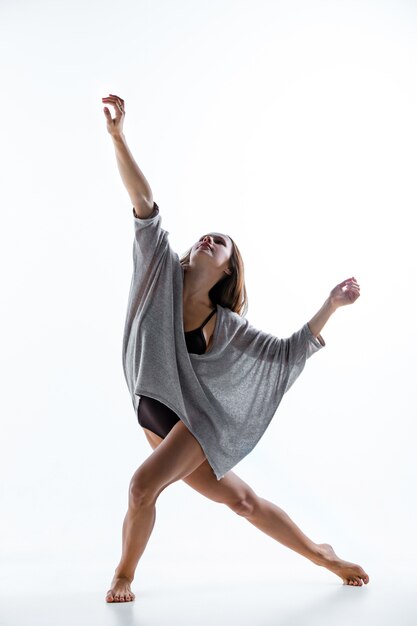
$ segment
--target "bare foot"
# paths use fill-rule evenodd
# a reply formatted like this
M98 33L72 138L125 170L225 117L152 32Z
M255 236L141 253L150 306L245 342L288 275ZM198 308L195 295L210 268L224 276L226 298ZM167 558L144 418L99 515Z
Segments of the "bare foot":
M131 601L135 599L135 595L131 591L130 585L133 580L126 577L120 576L115 575L112 581L111 586L107 593L106 598L106 602L126 602Z
M369 577L361 566L341 559L337 556L330 544L323 543L325 544L318 544L322 550L323 558L318 564L325 567L342 578L344 584L349 585L362 586L364 582L367 585L369 581Z

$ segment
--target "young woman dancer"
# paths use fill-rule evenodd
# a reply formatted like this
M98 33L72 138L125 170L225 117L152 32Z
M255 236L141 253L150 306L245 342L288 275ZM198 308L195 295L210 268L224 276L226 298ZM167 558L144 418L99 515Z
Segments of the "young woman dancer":
M110 93L103 101L114 108L115 118L105 106L107 129L113 140L119 171L132 203L135 234L133 249L134 264L123 343L123 366L135 413L153 451L134 473L129 485L128 509L123 524L121 558L106 596L106 602L124 602L136 599L130 588L137 565L145 549L155 523L155 502L163 490L175 481L182 480L207 498L223 504L277 541L338 575L344 584L360 586L369 582L369 576L360 565L340 559L328 543L316 543L304 534L282 509L258 495L230 469L257 444L270 422L282 397L301 373L307 358L326 345L320 332L331 315L341 306L354 303L361 293L355 277L345 280L332 289L323 306L311 320L289 338L281 339L255 329L241 316L246 307L243 262L236 244L228 235L213 232L203 235L181 259L171 248L149 185L128 148L123 131L125 104L122 98Z

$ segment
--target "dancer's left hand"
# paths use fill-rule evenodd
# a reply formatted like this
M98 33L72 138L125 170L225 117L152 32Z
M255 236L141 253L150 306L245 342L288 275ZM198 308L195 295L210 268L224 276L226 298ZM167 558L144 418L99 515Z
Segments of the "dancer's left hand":
M336 308L346 305L354 303L360 295L360 287L355 278L356 277L352 277L347 279L336 286L330 293L330 298L332 302Z

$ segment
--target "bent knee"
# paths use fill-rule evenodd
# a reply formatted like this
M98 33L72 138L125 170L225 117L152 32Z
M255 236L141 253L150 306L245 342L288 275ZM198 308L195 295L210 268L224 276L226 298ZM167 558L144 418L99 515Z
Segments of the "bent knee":
M129 487L129 504L135 508L154 505L156 501L159 494L158 490L156 488L152 483L145 480L137 479L134 481L132 481Z
M248 494L244 497L240 498L228 506L237 514L246 517L252 515L256 509L257 497L255 494Z

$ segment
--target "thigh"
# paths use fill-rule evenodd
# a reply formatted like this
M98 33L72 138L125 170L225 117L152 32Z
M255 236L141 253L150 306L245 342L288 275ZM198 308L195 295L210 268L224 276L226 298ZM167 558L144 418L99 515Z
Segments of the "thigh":
M145 492L157 497L162 490L170 484L185 477L196 469L206 458L204 452L199 443L181 420L180 420L136 471L131 480L132 487L137 488L143 493Z
M252 503L257 496L253 489L232 471L227 472L219 482L206 458L201 464L190 473L182 478L185 483L209 499L216 502L225 504L232 508L240 507L242 503ZM153 450L157 449L165 440L154 433L144 428L145 435Z

